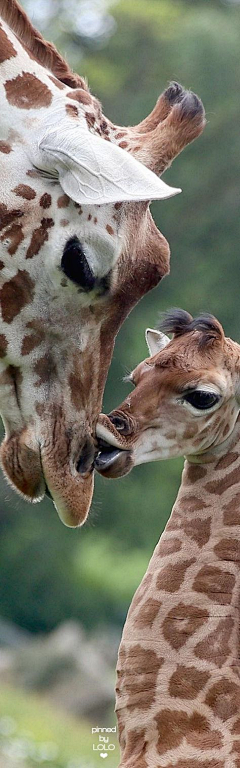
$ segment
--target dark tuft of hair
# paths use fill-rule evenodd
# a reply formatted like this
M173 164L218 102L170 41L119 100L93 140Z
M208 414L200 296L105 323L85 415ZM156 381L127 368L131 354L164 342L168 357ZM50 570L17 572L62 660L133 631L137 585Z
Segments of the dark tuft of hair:
M200 344L207 344L207 343L217 339L219 340L223 338L223 333L221 325L215 317L209 313L202 313L194 319L188 312L179 308L176 308L163 313L160 318L160 323L157 325L159 330L165 333L172 333L175 338L196 330L203 334Z

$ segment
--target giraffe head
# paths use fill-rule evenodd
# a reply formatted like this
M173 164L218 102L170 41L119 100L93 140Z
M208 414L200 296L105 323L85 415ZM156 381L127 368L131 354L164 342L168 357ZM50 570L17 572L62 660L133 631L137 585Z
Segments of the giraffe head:
M0 88L1 110L0 148L1 186L0 191L0 298L1 312L0 347L0 407L6 434L1 449L1 465L11 485L28 500L39 501L47 491L51 495L62 520L71 527L81 524L87 516L93 491L93 463L95 452L95 427L116 333L132 306L169 271L169 245L154 224L149 211L148 200L168 197L180 191L169 187L158 177L184 146L200 134L204 126L204 110L198 97L174 83L164 92L150 116L133 128L119 128L104 117L99 102L92 96L81 77L72 73L66 63L51 44L47 43L33 27L15 0L0 0Z
M146 329L146 339L151 357L140 363L127 379L136 387L120 406L107 416L101 415L97 425L100 451L95 463L97 470L109 477L118 477L130 471L133 466L150 461L186 455L190 461L209 461L211 456L225 451L234 428L240 409L240 345L225 337L221 324L211 315L203 314L194 319L184 310L174 310L165 314L160 330ZM165 331L173 334L172 339L165 335Z

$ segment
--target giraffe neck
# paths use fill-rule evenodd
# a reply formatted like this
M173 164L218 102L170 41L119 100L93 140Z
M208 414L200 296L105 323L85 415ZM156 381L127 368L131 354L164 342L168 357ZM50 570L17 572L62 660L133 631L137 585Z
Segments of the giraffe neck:
M122 753L121 768L169 768L173 766L180 768L240 768L239 606L240 578L239 566L240 554L240 429L238 424L234 441L227 454L204 465L186 463L183 473L182 484L169 521L150 561L147 572L133 600L127 619L120 648L118 665L117 709Z

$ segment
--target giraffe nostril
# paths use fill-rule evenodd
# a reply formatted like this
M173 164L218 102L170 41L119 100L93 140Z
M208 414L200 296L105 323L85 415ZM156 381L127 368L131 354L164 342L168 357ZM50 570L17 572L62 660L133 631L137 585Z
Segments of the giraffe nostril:
M110 415L112 414L108 415L109 420L117 430L119 432L123 435L128 435L132 433L132 426L129 420L123 416L121 415Z
M84 474L93 470L93 466L94 460L96 453L96 449L93 442L90 438L87 438L84 443L81 452L80 456L76 464L76 469L79 474Z

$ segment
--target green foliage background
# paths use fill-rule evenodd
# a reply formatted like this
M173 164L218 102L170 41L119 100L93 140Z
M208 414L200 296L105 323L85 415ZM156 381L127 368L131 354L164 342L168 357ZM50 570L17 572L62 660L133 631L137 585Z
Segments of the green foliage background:
M114 33L105 45L90 45L74 36L72 31L65 32L53 18L47 33L67 53L71 64L87 77L92 91L101 99L106 115L119 124L136 124L151 110L159 94L173 78L199 93L205 105L208 123L203 136L184 151L164 177L168 182L183 189L183 195L151 206L156 223L170 242L172 254L171 275L134 310L119 334L104 397L104 409L108 411L119 403L126 394L128 386L122 382L122 376L146 355L144 332L146 325L155 325L159 312L170 306L180 306L195 314L206 309L217 315L228 334L239 341L239 306L240 262L239 254L240 104L239 93L240 71L239 43L240 31L240 7L237 3L203 0L118 0L109 9L116 22ZM137 467L125 480L105 481L98 476L91 516L83 530L69 530L63 527L49 501L30 507L20 501L1 479L0 525L1 547L0 580L0 613L34 632L49 630L64 618L77 617L88 627L108 621L122 626L131 597L143 574L149 558L168 517L179 485L182 460Z

